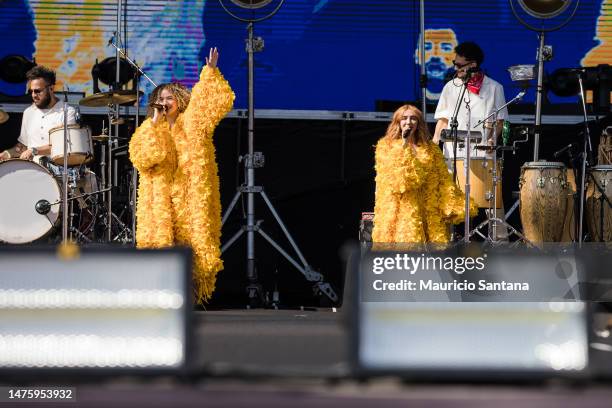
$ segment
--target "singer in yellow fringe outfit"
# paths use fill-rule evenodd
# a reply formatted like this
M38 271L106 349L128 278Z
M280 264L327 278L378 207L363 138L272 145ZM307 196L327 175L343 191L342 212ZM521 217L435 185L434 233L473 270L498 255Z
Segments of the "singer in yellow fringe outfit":
M375 211L374 218L373 243L447 243L449 239L448 223L462 223L464 216L464 195L453 182L445 164L442 152L432 141L421 111L412 105L405 105L396 110L385 135L377 143L375 156L376 176ZM477 207L471 202L470 211L471 215L477 215Z
M180 245L190 246L194 252L194 264L193 277L196 300L199 304L208 300L214 291L217 273L224 267L220 258L221 211L218 173L212 136L217 125L233 106L234 94L229 85L217 68L218 51L212 48L198 80L191 93L180 84L174 83L160 85L151 93L148 117L132 136L129 147L130 159L140 174L136 215L137 219L136 238L138 248L158 248Z

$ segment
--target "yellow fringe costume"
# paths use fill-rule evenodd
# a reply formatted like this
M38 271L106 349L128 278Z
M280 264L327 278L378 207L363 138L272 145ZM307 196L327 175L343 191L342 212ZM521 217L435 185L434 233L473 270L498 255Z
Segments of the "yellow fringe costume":
M429 142L424 144L404 146L402 139L391 140L383 138L377 143L375 156L376 166L376 185L373 242L378 243L447 243L449 239L448 223L462 223L464 216L464 195L454 183L447 169L442 153L436 144ZM477 215L477 209L472 201L470 208L471 215Z
M205 66L201 72L199 81L192 90L189 105L184 113L179 114L171 130L165 119L154 125L149 118L137 129L130 142L130 159L140 174L136 217L137 221L136 239L138 248L156 248L172 246L176 244L190 246L194 252L194 263L193 276L196 301L200 303L209 300L215 288L216 274L224 267L220 257L221 211L218 171L212 137L216 127L223 117L231 110L235 96L230 86L218 69Z

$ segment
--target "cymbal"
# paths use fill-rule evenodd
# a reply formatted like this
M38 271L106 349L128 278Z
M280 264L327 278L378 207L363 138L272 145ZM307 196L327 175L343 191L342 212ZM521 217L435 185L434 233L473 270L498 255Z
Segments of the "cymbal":
M119 118L117 119L112 119L111 121L111 125L115 125L117 124L121 125L129 123L134 121L134 119L132 118Z
M9 115L4 111L0 109L0 124L2 124L9 120Z
M135 91L129 90L115 90L117 91L102 92L91 95L80 100L78 104L89 107L102 107L115 104L120 105L133 103L137 100ZM142 96L144 92L139 91L140 95Z
M105 134L100 134L102 135L95 135L91 136L93 141L105 142L108 141L109 136Z
M102 142L107 142L109 138L109 135L102 133L104 134L90 136L91 137L93 141ZM122 137L112 136L111 139L116 140L128 140L128 138L124 137Z

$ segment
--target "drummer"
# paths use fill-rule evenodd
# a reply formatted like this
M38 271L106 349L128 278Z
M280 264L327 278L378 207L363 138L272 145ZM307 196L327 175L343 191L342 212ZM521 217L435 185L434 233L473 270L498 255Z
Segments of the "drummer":
M49 130L64 125L64 103L57 98L54 93L54 86L56 82L56 75L54 71L44 66L39 65L26 72L28 91L32 98L33 103L24 111L20 135L17 143L13 148L0 153L0 161L13 157L28 160L51 155L51 148ZM76 123L76 110L68 104L67 109L67 125L72 125Z

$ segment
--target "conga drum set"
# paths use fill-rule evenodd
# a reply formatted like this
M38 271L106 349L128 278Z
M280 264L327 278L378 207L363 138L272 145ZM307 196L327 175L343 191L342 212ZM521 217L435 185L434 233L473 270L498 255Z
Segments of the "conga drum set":
M576 187L573 171L560 162L535 161L522 165L519 183L520 191L520 215L525 237L532 243L579 241L574 224L579 222L580 214L576 214L579 206L575 204L580 189ZM612 242L612 164L605 163L607 156L601 154L612 150L608 144L610 128L605 131L600 140L599 159L601 163L587 168L585 176L586 180L584 213L588 234L588 239L593 242Z

